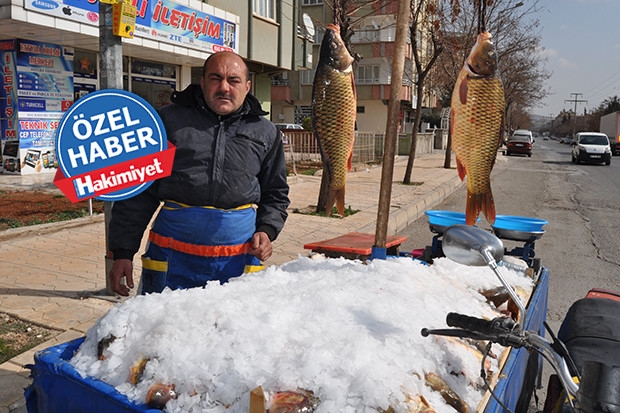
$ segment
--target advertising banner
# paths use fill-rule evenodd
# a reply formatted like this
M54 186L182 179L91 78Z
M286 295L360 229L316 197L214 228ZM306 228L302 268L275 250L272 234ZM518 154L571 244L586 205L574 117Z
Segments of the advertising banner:
M136 7L136 20L134 36L145 38L208 52L214 52L224 50L238 51L237 32L238 28L235 22L220 18L212 14L181 5L170 0L133 0L132 5ZM97 26L99 25L99 1L95 0L88 1L80 0L24 0L25 8L75 22Z
M0 78L0 129L1 133L0 140L0 156L1 162L0 169L12 173L18 173L20 170L18 132L18 126L17 71L15 63L15 58L16 40L2 40L0 43L0 69L3 75Z
M2 110L2 162L4 172L25 174L55 172L57 165L54 148L56 131L63 114L73 103L73 49L38 41L15 39L0 43L0 57L4 74L0 98L0 110Z

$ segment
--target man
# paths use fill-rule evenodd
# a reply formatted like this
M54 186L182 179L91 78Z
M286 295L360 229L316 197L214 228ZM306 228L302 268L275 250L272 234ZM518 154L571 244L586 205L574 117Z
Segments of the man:
M200 85L191 85L182 92L174 92L171 98L173 103L159 110L169 141L177 147L171 176L156 181L146 190L132 198L114 203L109 230L109 244L114 262L109 275L112 290L125 297L134 286L132 259L139 249L142 236L154 213L163 204L151 228L147 250L142 259L143 266L140 293L161 292L166 286L173 289L203 286L212 279L223 282L249 271L272 255L272 242L283 228L289 203L283 144L275 126L267 119L257 99L249 93L250 85L248 69L241 57L233 52L217 52L205 60Z

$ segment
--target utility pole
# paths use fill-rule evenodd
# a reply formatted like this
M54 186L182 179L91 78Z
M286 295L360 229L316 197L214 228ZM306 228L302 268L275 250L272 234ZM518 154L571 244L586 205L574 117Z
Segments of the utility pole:
M553 132L554 114L550 113L549 116L549 128L551 134Z
M100 89L123 89L122 70L122 44L121 37L113 35L113 5L100 0L99 5L99 25ZM111 216L112 202L106 201L104 204L106 253L105 258L106 295L116 295L111 289L111 284L109 278L109 274L112 267L113 260L110 254L108 242L108 233Z
M576 132L576 128L577 108L577 103L587 103L587 100L582 100L578 99L578 97L584 95L581 93L571 93L571 96L574 96L574 98L570 100L565 100L565 104L567 102L574 102L575 107L574 110L573 132L573 138Z

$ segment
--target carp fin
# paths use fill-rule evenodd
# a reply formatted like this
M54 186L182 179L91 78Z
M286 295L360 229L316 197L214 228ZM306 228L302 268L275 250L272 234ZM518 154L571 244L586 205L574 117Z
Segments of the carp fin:
M482 210L489 224L493 225L495 221L496 217L496 212L493 197L490 190L486 195L483 201L482 206Z
M458 174L462 182L467 174L467 173L466 169L464 165L459 159L460 158L456 157L456 161Z
M460 101L464 106L467 102L468 86L468 77L464 76L459 86L459 97Z
M347 171L350 172L352 168L352 159L353 155L352 151L351 151L347 161Z

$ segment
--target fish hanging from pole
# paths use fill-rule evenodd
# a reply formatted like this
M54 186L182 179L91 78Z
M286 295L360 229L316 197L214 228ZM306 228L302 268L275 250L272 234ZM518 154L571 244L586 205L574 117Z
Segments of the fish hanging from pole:
M503 87L497 71L497 57L491 38L491 34L485 31L478 34L476 41L460 72L452 94L450 127L452 139L452 148L455 152L458 174L462 181L467 175L466 224L474 225L481 211L491 225L495 222L496 212L490 182L490 175L496 159L497 152L501 144L501 134L505 109L505 101Z
M329 193L326 204L326 215L329 216L335 203L340 216L344 216L345 202L345 191L346 173L351 170L352 160L352 152L355 130L356 108L356 94L352 64L355 60L348 51L340 35L340 28L333 24L328 24L320 49L320 54L313 85L312 102L312 124L329 178Z

